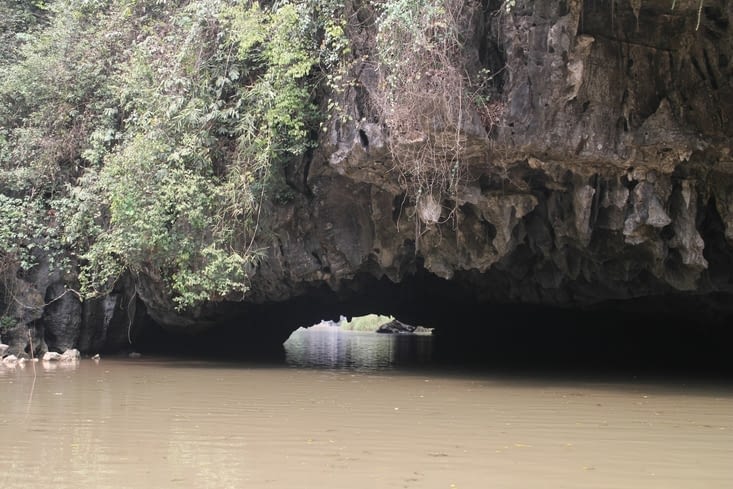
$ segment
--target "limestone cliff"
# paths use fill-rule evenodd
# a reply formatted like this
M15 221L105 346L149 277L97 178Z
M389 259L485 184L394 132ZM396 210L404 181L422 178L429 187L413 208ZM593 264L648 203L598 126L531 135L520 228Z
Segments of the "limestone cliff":
M609 2L522 2L508 15L489 9L476 25L474 47L479 62L501 73L499 116L488 132L477 116L465 130L470 172L454 201L440 201L441 217L415 234L419 210L410 203L392 170L388 137L361 100L377 89L368 69L361 70L360 89L347 94L352 123L333 122L333 129L312 160L289 176L304 191L292 205L274 211L277 220L269 258L255 276L253 300L282 301L313 285L327 283L332 290L363 272L397 282L421 267L443 279L480 282L480 295L488 300L573 304L678 292L731 291L728 267L733 237L733 209L730 204L733 91L731 72L730 2L704 6L700 28L696 30L697 2L678 2L673 12L666 1L623 2L614 9Z
M153 276L119 284L119 293L81 306L73 294L51 304L35 323L49 347L118 348L145 328L147 317L167 329L206 327L214 322L283 317L282 304L306 318L338 313L339 306L357 314L366 297L385 309L404 307L412 292L439 284L470 295L475 303L525 303L582 307L603 301L683 295L705 303L712 316L723 310L733 290L733 125L733 39L730 34L733 5L729 0L705 0L698 29L698 0L678 0L673 11L669 0L518 1L509 14L495 1L485 2L471 25L467 54L477 68L492 71L495 97L489 121L478 112L464 123L462 147L467 171L456 193L416 204L394 170L390 136L370 101L380 89L373 68L367 61L369 41L355 46L354 88L339 96L349 117L334 118L310 157L287 168L286 178L295 195L290 202L266 205L267 233L259 240L267 256L251 274L251 288L246 296L208 304L188 314L176 313ZM41 287L47 299L59 296L62 280Z

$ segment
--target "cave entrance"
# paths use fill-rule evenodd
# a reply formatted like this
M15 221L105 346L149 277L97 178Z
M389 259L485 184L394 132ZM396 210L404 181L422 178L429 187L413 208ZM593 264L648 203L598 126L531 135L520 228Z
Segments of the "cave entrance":
M161 336L148 343L148 351L239 361L263 360L283 366L290 356L290 365L306 365L282 345L299 326L310 326L325 319L340 323L340 315L352 318L372 313L392 316L408 324L436 328L430 339L412 339L396 335L379 347L362 338L340 343L337 338L320 338L321 346L311 341L310 347L323 348L321 366L354 367L358 358L373 366L410 348L424 352L409 364L440 369L566 370L665 371L671 370L729 372L733 369L733 356L729 355L733 337L730 294L670 295L563 307L514 303L492 303L483 293L503 285L489 275L465 274L446 281L425 273L416 273L399 283L367 276L359 276L335 291L324 285L302 291L302 295L284 301L249 304L234 302L217 304L207 313L217 327L185 338ZM348 349L346 357L333 356Z
M324 320L308 327L298 327L283 344L286 365L302 368L346 368L360 370L380 370L410 366L424 366L432 363L434 347L432 329L404 323L389 315L370 314L348 318L342 315L338 320Z

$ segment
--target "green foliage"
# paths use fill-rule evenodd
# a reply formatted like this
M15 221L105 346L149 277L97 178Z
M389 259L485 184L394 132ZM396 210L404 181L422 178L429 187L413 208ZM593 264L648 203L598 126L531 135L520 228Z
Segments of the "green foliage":
M122 273L144 274L164 284L179 309L247 291L249 272L262 256L256 241L264 201L286 204L296 198L284 179L284 166L298 159L315 144L313 135L321 119L312 100L325 70L334 67L345 44L340 18L341 1L313 0L266 2L229 0L60 0L24 10L21 2L11 2L13 18L2 19L3 36L33 33L15 40L12 53L0 60L0 205L0 255L9 271L30 269L34 263L34 247L64 251L78 262L82 293L87 297L108 292ZM47 24L30 22L41 11Z
M387 82L391 85L402 82L395 75L405 73L416 56L422 53L429 53L434 51L447 43L451 43L455 37L457 26L453 20L448 17L452 14L446 9L451 7L443 0L390 0L381 5L381 13L378 19L378 47L380 58L383 63L383 68L389 70L391 76L387 76ZM423 76L419 72L414 76ZM438 61L434 58L430 61Z
M320 118L312 99L316 83L314 72L318 66L334 67L344 46L343 30L338 22L338 2L308 0L297 2L278 2L274 8L263 8L258 1L246 6L240 6L229 11L240 61L257 74L248 73L252 84L243 101L249 108L239 124L242 141L240 152L242 160L258 167L258 162L282 163L301 155L314 144L311 133ZM317 41L324 35L322 42Z
M55 215L51 212L44 210L36 199L9 197L0 193L0 249L0 273L7 273L18 267L23 271L27 271L36 265L38 252L43 252L48 258L52 267L59 256L59 250L57 244L57 229Z
M115 99L107 83L110 67L125 42L114 35L120 21L112 15L98 12L82 13L59 1L49 10L54 14L47 27L21 47L22 61L8 67L0 77L0 132L3 136L0 149L0 162L4 170L0 181L0 185L17 192L37 193L55 192L59 183L67 182L77 174L82 163L79 157L90 133L108 122L103 110Z
M16 327L17 325L17 321L15 318L5 315L0 316L0 334L3 334Z
M0 51L0 66L9 64L17 60L20 50L24 43L33 38L33 35L37 28L45 22L48 7L46 2L42 0L31 1L25 0L1 0L0 5L0 46L4 46Z
M370 315L354 317L349 321L345 321L340 324L341 329L349 331L375 331L382 325L394 320L394 317L371 314Z
M256 261L257 253L241 245L252 240L246 236L247 222L254 211L251 183L239 186L239 192L226 192L231 182L223 170L227 159L236 157L233 147L238 135L238 122L247 108L242 102L242 89L234 86L239 79L239 67L231 61L231 51L218 18L223 2L203 1L190 3L169 21L175 27L159 35L151 35L135 46L112 82L119 94L119 110L123 115L124 132L116 146L103 154L102 163L97 175L86 182L101 199L95 203L84 193L72 193L77 209L86 205L91 215L106 215L108 221L82 256L81 281L83 294L90 295L106 292L123 272L144 273L167 284L177 306L183 308L247 289L245 266ZM225 222L231 208L239 208L238 218L245 226L238 228ZM72 230L92 226L99 220L87 217L77 220ZM74 230L74 236L87 236L90 232Z

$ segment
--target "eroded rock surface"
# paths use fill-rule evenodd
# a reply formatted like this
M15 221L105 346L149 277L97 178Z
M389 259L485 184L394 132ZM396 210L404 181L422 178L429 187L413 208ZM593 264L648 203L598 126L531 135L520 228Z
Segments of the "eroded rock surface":
M363 272L400 281L420 266L440 277L459 281L461 272L478 272L497 279L503 286L483 290L485 300L538 302L567 305L679 292L731 291L730 279L710 270L730 261L733 224L731 142L733 130L727 120L733 111L731 77L730 2L722 2L703 8L700 29L696 30L698 2L678 2L673 12L665 1L629 2L611 10L605 2L520 2L510 15L487 12L476 48L478 57L485 66L504 65L502 86L498 88L503 114L489 134L479 123L466 129L470 174L454 197L415 206L390 170L389 138L357 99L377 89L369 69L359 71L361 91L355 90L346 101L352 123L336 121L304 177L312 194L274 212L288 217L278 223L270 257L254 277L254 298L279 301L300 292L305 286L326 283L334 289Z

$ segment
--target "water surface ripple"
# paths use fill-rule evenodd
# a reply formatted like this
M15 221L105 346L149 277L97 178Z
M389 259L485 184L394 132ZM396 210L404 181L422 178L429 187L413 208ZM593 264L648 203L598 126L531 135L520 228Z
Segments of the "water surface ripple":
M76 365L48 369L38 365L35 381L32 367L0 368L0 488L219 488L523 488L733 488L733 391L726 385L706 386L677 383L597 382L550 378L513 378L501 375L446 373L424 369L295 368L293 356L289 365L265 366L156 359L83 361Z

